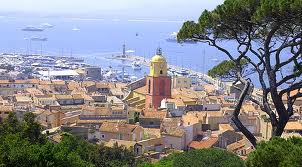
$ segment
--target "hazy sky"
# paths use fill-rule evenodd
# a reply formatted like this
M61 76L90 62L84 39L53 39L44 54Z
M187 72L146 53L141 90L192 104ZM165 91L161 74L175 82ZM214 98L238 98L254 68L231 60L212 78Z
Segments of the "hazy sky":
M97 15L117 15L140 16L144 16L167 17L181 15L184 17L189 17L198 14L200 14L203 9L213 9L216 5L221 4L224 0L0 0L0 12L17 12L28 13L51 14L71 14L78 15L76 14Z

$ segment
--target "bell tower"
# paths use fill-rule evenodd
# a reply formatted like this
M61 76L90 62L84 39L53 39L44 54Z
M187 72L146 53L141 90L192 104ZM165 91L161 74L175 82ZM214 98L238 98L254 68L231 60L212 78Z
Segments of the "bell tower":
M158 48L155 56L153 56L150 62L150 72L148 76L146 78L146 101L145 108L148 109L155 109L155 110L159 108L163 99L172 97L171 96L171 77L167 75L167 63L165 58L163 57L161 48Z

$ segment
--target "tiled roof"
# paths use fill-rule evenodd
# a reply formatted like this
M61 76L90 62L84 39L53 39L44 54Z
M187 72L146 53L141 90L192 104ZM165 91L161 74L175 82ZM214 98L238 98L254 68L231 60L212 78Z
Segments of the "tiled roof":
M14 81L6 80L0 80L0 84L35 84L39 83L39 80L35 79L30 79L26 80L12 80Z
M135 125L129 124L122 122L104 122L101 126L99 130L99 131L103 132L120 133L124 133L128 134L132 132L138 127L139 127L139 125Z
M298 90L294 90L290 92L290 96L293 96L297 94L298 92ZM287 94L285 93L284 95L283 93L282 100L287 100ZM300 98L297 98L297 100L302 100L302 97L298 97ZM300 90L299 93L302 93L302 90Z
M61 80L54 80L51 82L55 85L65 85L66 84L65 81Z
M73 94L72 97L74 99L83 99L83 96L80 94Z
M228 150L233 152L241 148L245 147L246 143L246 139L241 139L243 140L240 140L231 144L230 143L227 147L227 151Z
M13 112L13 106L9 105L1 105L0 107L0 111L3 112Z
M72 95L55 95L56 99L62 100L63 99L72 99L73 98Z
M158 128L144 128L144 132L150 137L153 138L151 137L158 138L161 136L160 129Z
M218 140L218 138L214 137L210 137L212 138L209 138L205 140L197 141L193 141L189 143L188 147L195 149L200 149L209 148L213 147Z
M161 133L164 135L168 135L172 136L181 137L185 134L185 130L182 128L181 127L182 123L181 118L165 118L162 123L161 126Z
M96 85L97 88L109 88L109 84L104 82L97 82Z
M43 92L38 89L34 88L27 88L25 91L31 94L36 95L43 95Z
M142 118L156 118L163 119L167 117L167 111L144 111L142 115L139 116Z
M140 94L144 94L145 96L146 92L147 86L142 86L144 87L140 87L132 91L139 93Z
M292 122L288 122L285 127L284 130L302 130L302 123L298 122L299 121L296 121Z
M234 131L233 127L229 124L219 124L219 130L221 131L225 131L230 130Z

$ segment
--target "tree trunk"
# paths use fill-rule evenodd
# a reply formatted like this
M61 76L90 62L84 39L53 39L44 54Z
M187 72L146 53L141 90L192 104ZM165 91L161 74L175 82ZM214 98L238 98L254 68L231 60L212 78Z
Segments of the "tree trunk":
M250 83L247 81L243 79L240 80L245 84L245 85L240 95L238 103L237 103L233 113L232 120L236 126L245 136L251 143L255 148L257 144L257 141L255 137L242 123L239 119L238 117L243 103L245 99L245 98L248 94L249 89L250 87Z
M278 123L278 124L273 132L272 137L279 136L279 138L282 134L287 123L289 119L290 118L285 118L287 119L282 119L282 122L281 119Z

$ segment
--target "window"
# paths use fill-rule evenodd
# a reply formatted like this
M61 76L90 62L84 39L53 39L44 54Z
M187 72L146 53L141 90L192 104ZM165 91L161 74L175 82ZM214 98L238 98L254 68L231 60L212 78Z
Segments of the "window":
M104 133L103 135L102 133L101 138L104 139L105 137Z
M148 92L150 95L151 89L151 81L149 79L148 84Z
M118 139L121 140L123 140L123 134L119 133L118 135Z
M163 72L164 71L160 70L160 74L163 74Z
M137 155L139 152L139 148L137 146L136 151Z
M154 125L154 122L152 121L148 124L153 125Z

